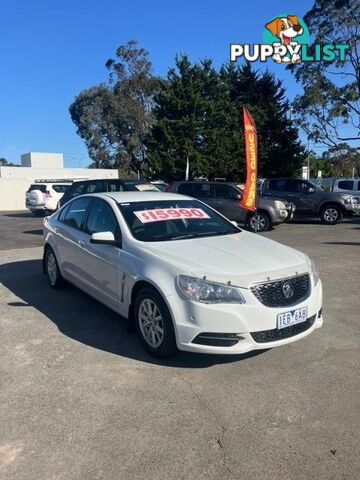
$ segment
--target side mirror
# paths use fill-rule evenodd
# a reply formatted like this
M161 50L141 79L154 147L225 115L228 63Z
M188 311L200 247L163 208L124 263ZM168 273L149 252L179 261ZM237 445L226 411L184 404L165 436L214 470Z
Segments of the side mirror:
M109 231L104 231L106 232L101 232L93 233L90 238L90 243L97 244L105 244L117 246L121 246L118 240L116 240L113 233Z
M240 200L242 198L242 194L240 193L235 193L230 195L232 196L230 197L231 199Z
M238 223L235 221L231 221L231 224L235 225L234 226L238 227Z
M308 191L309 194L315 193L316 190L314 189L316 188L310 187Z

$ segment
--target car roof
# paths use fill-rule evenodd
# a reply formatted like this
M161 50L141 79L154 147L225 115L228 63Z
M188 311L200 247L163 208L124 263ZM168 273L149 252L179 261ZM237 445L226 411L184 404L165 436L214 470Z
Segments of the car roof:
M126 191L122 192L109 192L89 194L85 196L104 198L111 198L118 203L136 202L170 200L187 200L191 197L174 193L160 192L153 191L149 192L139 192ZM80 198L85 195L80 196L75 198Z
M237 183L241 183L242 182L226 181L214 181L196 180L192 180L188 181L182 180L184 181L175 181L171 183L174 184L211 184L230 185L237 185Z
M141 179L125 178L92 178L94 179L77 180L72 183L87 183L97 181L108 181L115 182L113 181L120 182L124 182L139 183L143 182L148 183L147 180L140 178Z

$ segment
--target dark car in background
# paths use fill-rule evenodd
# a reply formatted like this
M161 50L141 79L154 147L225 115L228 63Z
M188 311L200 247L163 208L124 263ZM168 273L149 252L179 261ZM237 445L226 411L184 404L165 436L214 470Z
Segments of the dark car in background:
M187 195L200 200L207 204L231 220L247 226L251 231L265 231L285 221L293 212L293 208L291 205L279 198L274 199L257 197L257 212L249 212L240 206L241 197L243 192L235 183L230 182L186 181L174 181L166 191Z
M320 218L323 223L328 224L335 224L341 221L345 215L358 214L360 209L359 199L351 195L325 191L307 180L302 179L282 178L274 179L262 179L259 183L259 192L263 198L280 197L280 196L290 202L294 203L296 207L296 215Z
M108 192L131 191L159 191L158 187L143 179L121 179L111 178L109 179L99 179L76 181L69 187L59 202L61 206L71 199L83 194L96 193Z

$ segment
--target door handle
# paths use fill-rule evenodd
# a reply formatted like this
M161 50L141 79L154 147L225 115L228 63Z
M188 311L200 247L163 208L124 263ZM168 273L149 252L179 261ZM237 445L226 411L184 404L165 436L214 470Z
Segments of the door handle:
M85 248L86 246L86 242L81 240L77 240L79 241L77 242L80 247Z

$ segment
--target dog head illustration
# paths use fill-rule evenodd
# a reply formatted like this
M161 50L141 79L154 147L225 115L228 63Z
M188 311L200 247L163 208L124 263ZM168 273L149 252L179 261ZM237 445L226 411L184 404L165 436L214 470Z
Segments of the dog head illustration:
M282 44L289 45L293 40L296 36L303 34L303 29L299 23L298 16L289 15L286 17L276 18L270 22L265 25L265 28L271 32L276 37L280 38Z

